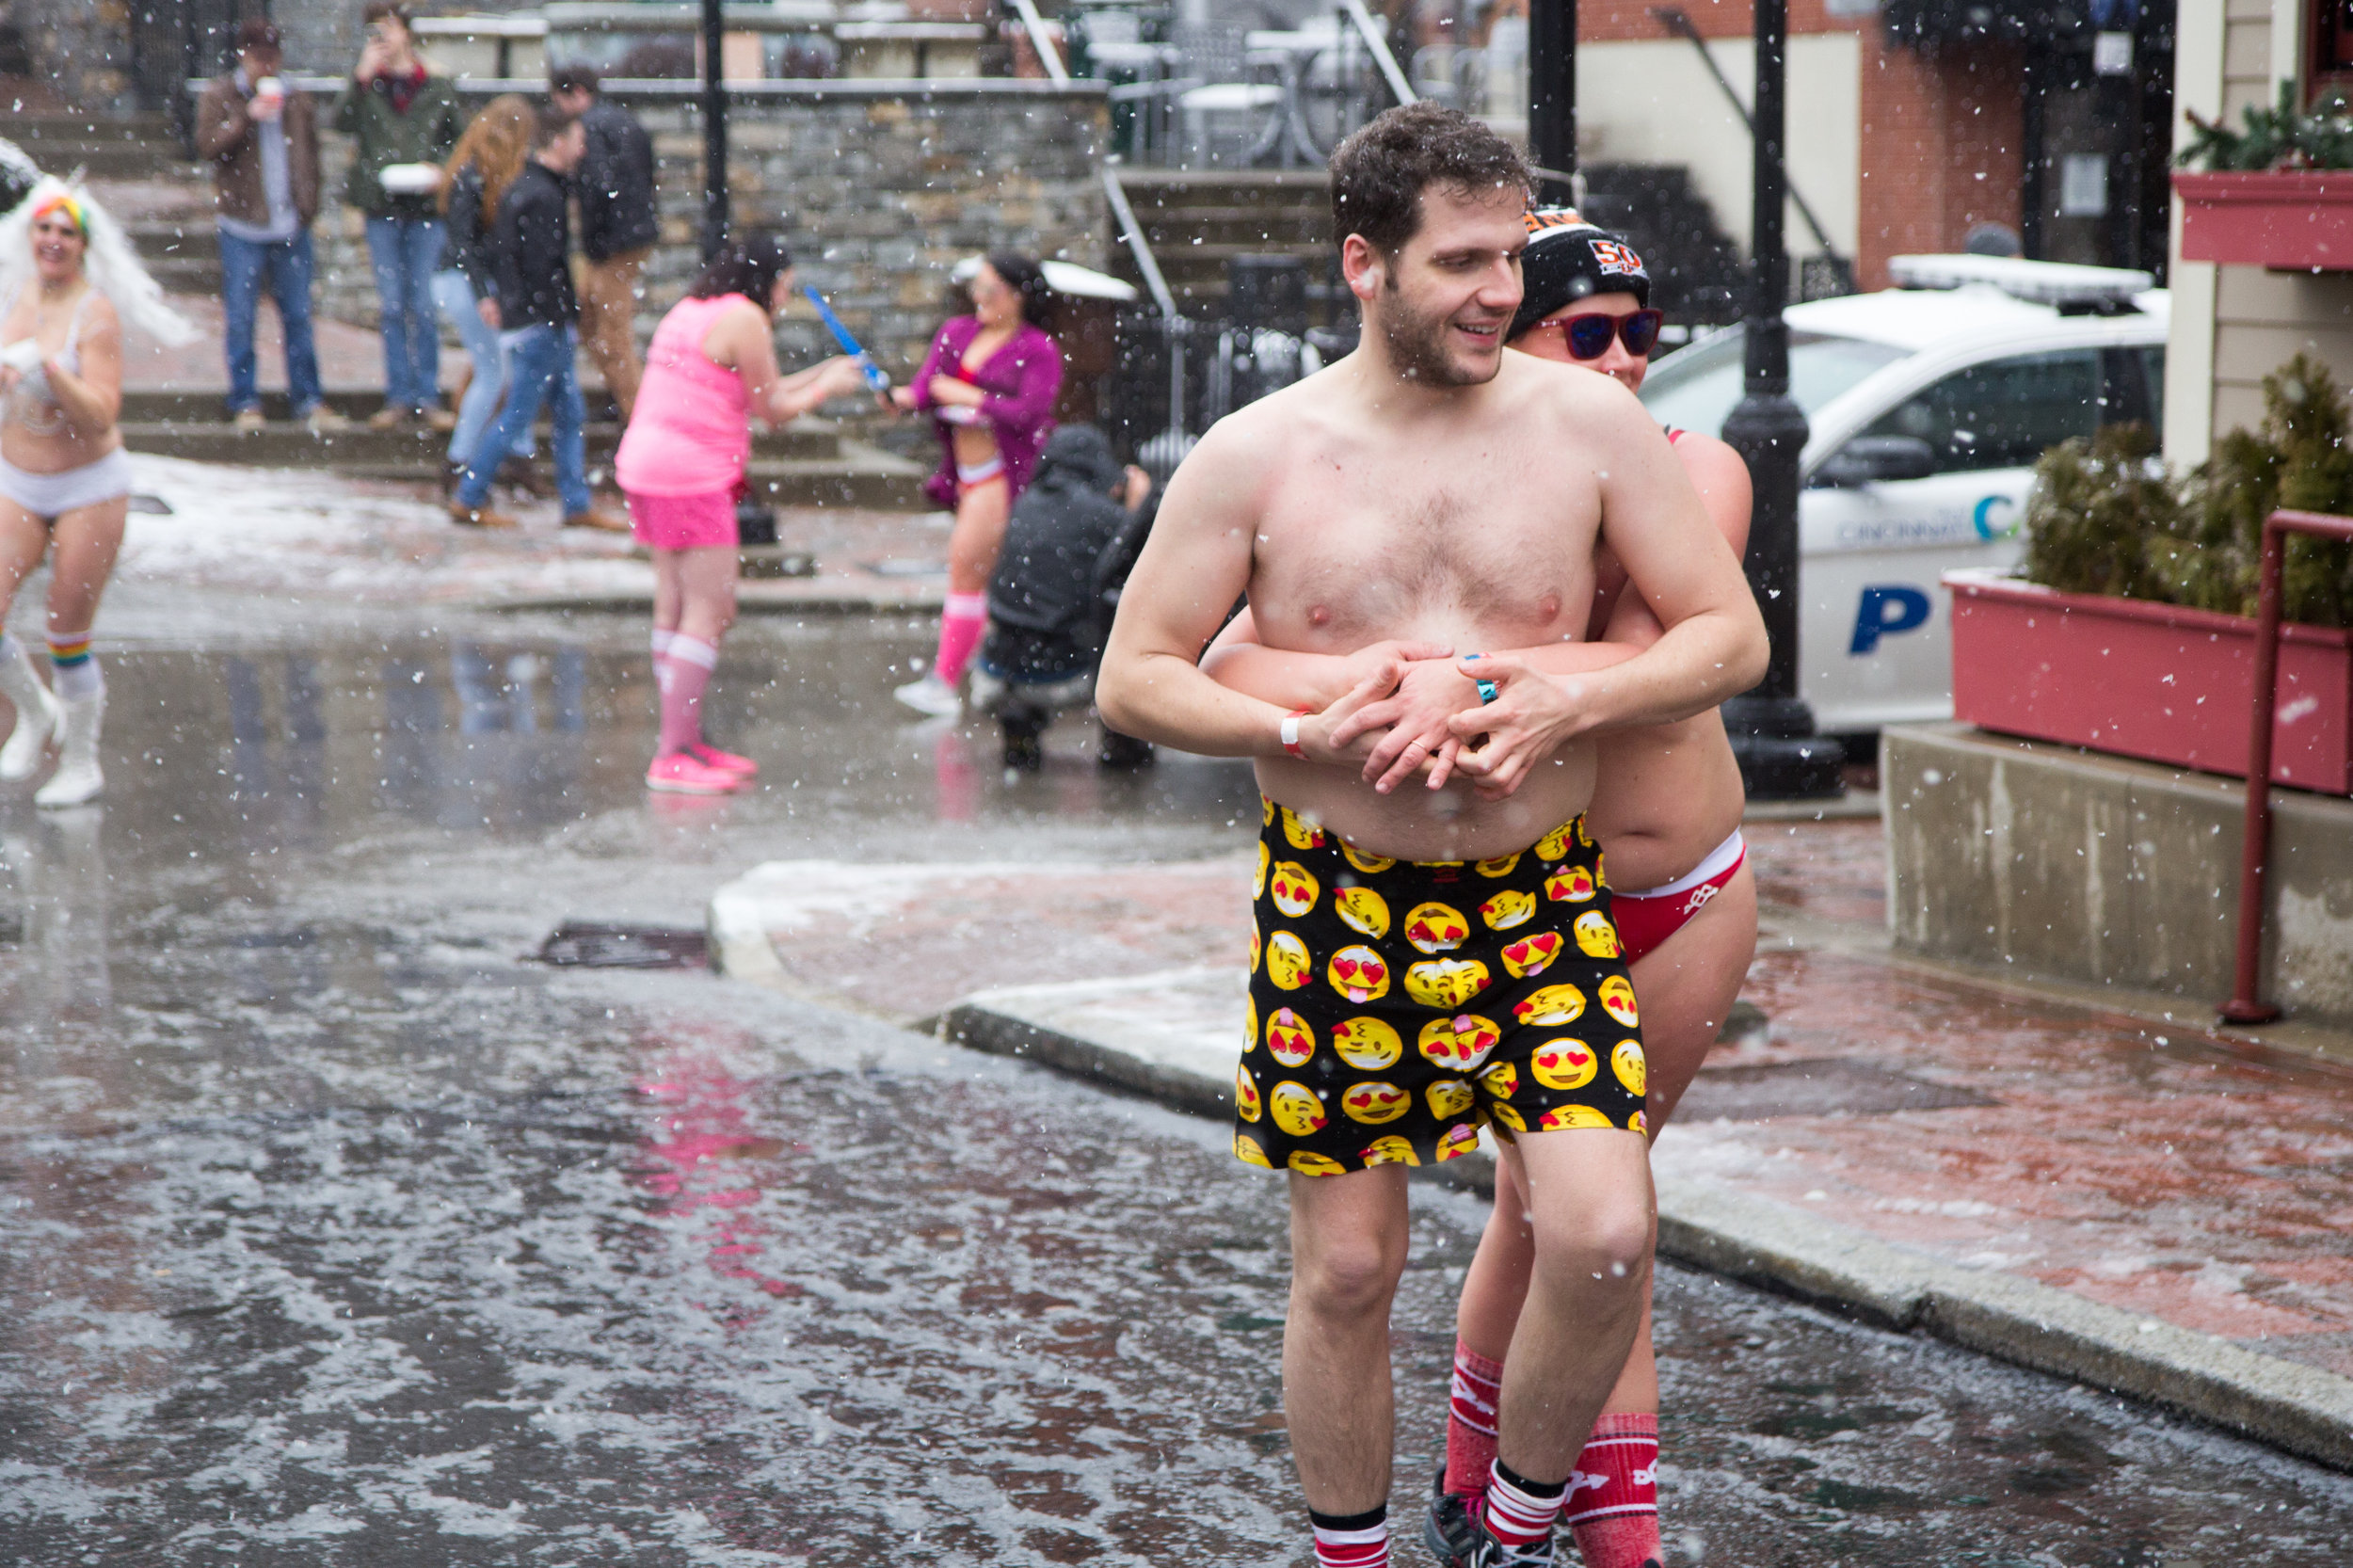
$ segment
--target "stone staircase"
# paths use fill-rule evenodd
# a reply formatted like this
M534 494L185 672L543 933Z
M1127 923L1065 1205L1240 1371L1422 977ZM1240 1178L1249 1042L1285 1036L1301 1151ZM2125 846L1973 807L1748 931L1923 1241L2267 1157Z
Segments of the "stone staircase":
M1309 261L1311 308L1321 320L1335 297L1327 278L1331 255L1329 186L1322 171L1122 169L1120 180L1181 312L1193 316L1221 315L1226 293L1226 263L1240 255L1295 255ZM1113 273L1142 289L1144 280L1127 245L1114 227L1111 239Z
M194 391L135 391L125 394L121 428L126 446L136 453L282 469L321 469L352 478L433 484L441 478L446 436L426 429L370 430L363 426L318 437L294 423L282 393L264 393L264 412L272 423L259 432L239 434L224 424L216 392ZM930 469L861 439L852 427L810 417L779 431L756 433L748 476L755 493L779 506L834 506L911 511L928 506L920 488ZM588 467L608 470L621 432L609 405L593 412L586 432ZM328 402L357 422L381 408L381 394L335 392ZM543 425L541 467L546 463Z

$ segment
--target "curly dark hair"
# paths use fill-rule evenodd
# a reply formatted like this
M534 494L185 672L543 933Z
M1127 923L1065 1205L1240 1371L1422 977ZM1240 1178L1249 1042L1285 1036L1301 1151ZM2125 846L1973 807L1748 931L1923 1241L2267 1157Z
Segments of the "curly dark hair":
M1393 255L1417 232L1421 221L1420 198L1427 188L1438 184L1460 196L1502 186L1525 200L1530 183L1527 162L1517 151L1484 123L1462 112L1426 101L1389 109L1341 141L1329 161L1336 246L1355 233L1385 254Z
M776 280L792 269L793 258L780 236L767 230L751 230L732 233L687 290L688 297L713 298L740 293L764 311L773 313L772 296Z
M1020 296L1023 321L1034 326L1043 326L1050 308L1051 292L1039 263L1023 254L1007 249L988 252L984 260L997 276Z

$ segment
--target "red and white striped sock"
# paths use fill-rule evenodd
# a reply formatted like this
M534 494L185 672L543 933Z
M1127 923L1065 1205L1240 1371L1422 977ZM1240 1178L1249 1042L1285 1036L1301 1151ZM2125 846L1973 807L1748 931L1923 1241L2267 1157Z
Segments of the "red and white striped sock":
M1476 1497L1484 1494L1497 1449L1497 1410L1502 1364L1475 1352L1458 1336L1453 1365L1446 1449L1446 1491L1460 1496Z
M1663 1562L1656 1481L1658 1454L1657 1417L1652 1413L1621 1412L1603 1415L1577 1463L1564 1516L1588 1568L1641 1568L1641 1564Z
M1337 1517L1310 1512L1317 1568L1390 1568L1389 1541L1385 1503L1363 1513Z
M1564 1502L1567 1482L1546 1483L1534 1481L1516 1474L1498 1458L1492 1464L1483 1514L1484 1527L1497 1541L1509 1546L1526 1548L1548 1542Z

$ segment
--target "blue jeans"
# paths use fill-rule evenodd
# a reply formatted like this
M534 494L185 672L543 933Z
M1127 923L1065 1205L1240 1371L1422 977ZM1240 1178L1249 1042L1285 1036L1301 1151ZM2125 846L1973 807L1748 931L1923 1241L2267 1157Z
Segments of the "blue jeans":
M304 417L322 401L322 387L314 345L311 309L313 268L312 241L307 230L281 243L257 243L222 232L217 235L223 280L226 356L231 387L227 407L232 414L260 406L255 334L259 299L265 281L281 321L290 397L296 418Z
M584 405L575 367L577 335L570 327L533 326L506 335L507 370L506 388L497 420L477 444L457 494L462 504L478 509L487 500L497 470L535 423L543 402L552 402L552 456L558 491L567 519L589 512L592 503L584 473Z
M369 216L366 232L379 307L388 406L421 410L438 401L439 330L434 314L431 283L443 247L445 232L438 221Z
M447 461L461 468L469 462L481 437L500 408L506 369L498 331L483 321L471 282L463 273L454 268L438 271L431 280L434 297L441 312L458 333L472 366L472 375L457 411L457 420L446 450ZM536 451L536 439L528 427L522 433L517 454L527 458Z

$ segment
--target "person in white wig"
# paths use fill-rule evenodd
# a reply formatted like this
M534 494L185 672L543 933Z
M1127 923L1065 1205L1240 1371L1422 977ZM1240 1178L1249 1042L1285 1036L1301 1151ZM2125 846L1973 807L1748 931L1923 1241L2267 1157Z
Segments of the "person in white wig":
M169 345L191 341L195 329L166 304L160 288L142 267L121 230L80 187L45 176L0 222L0 691L14 708L13 728L0 751L0 780L22 780L36 772L53 740L62 753L57 770L34 796L42 808L76 805L97 797L104 784L97 753L105 686L90 647L90 627L123 536L132 477L117 423L121 405L125 323ZM46 558L51 566L45 630L53 680L44 687L27 649L5 630L15 591Z

